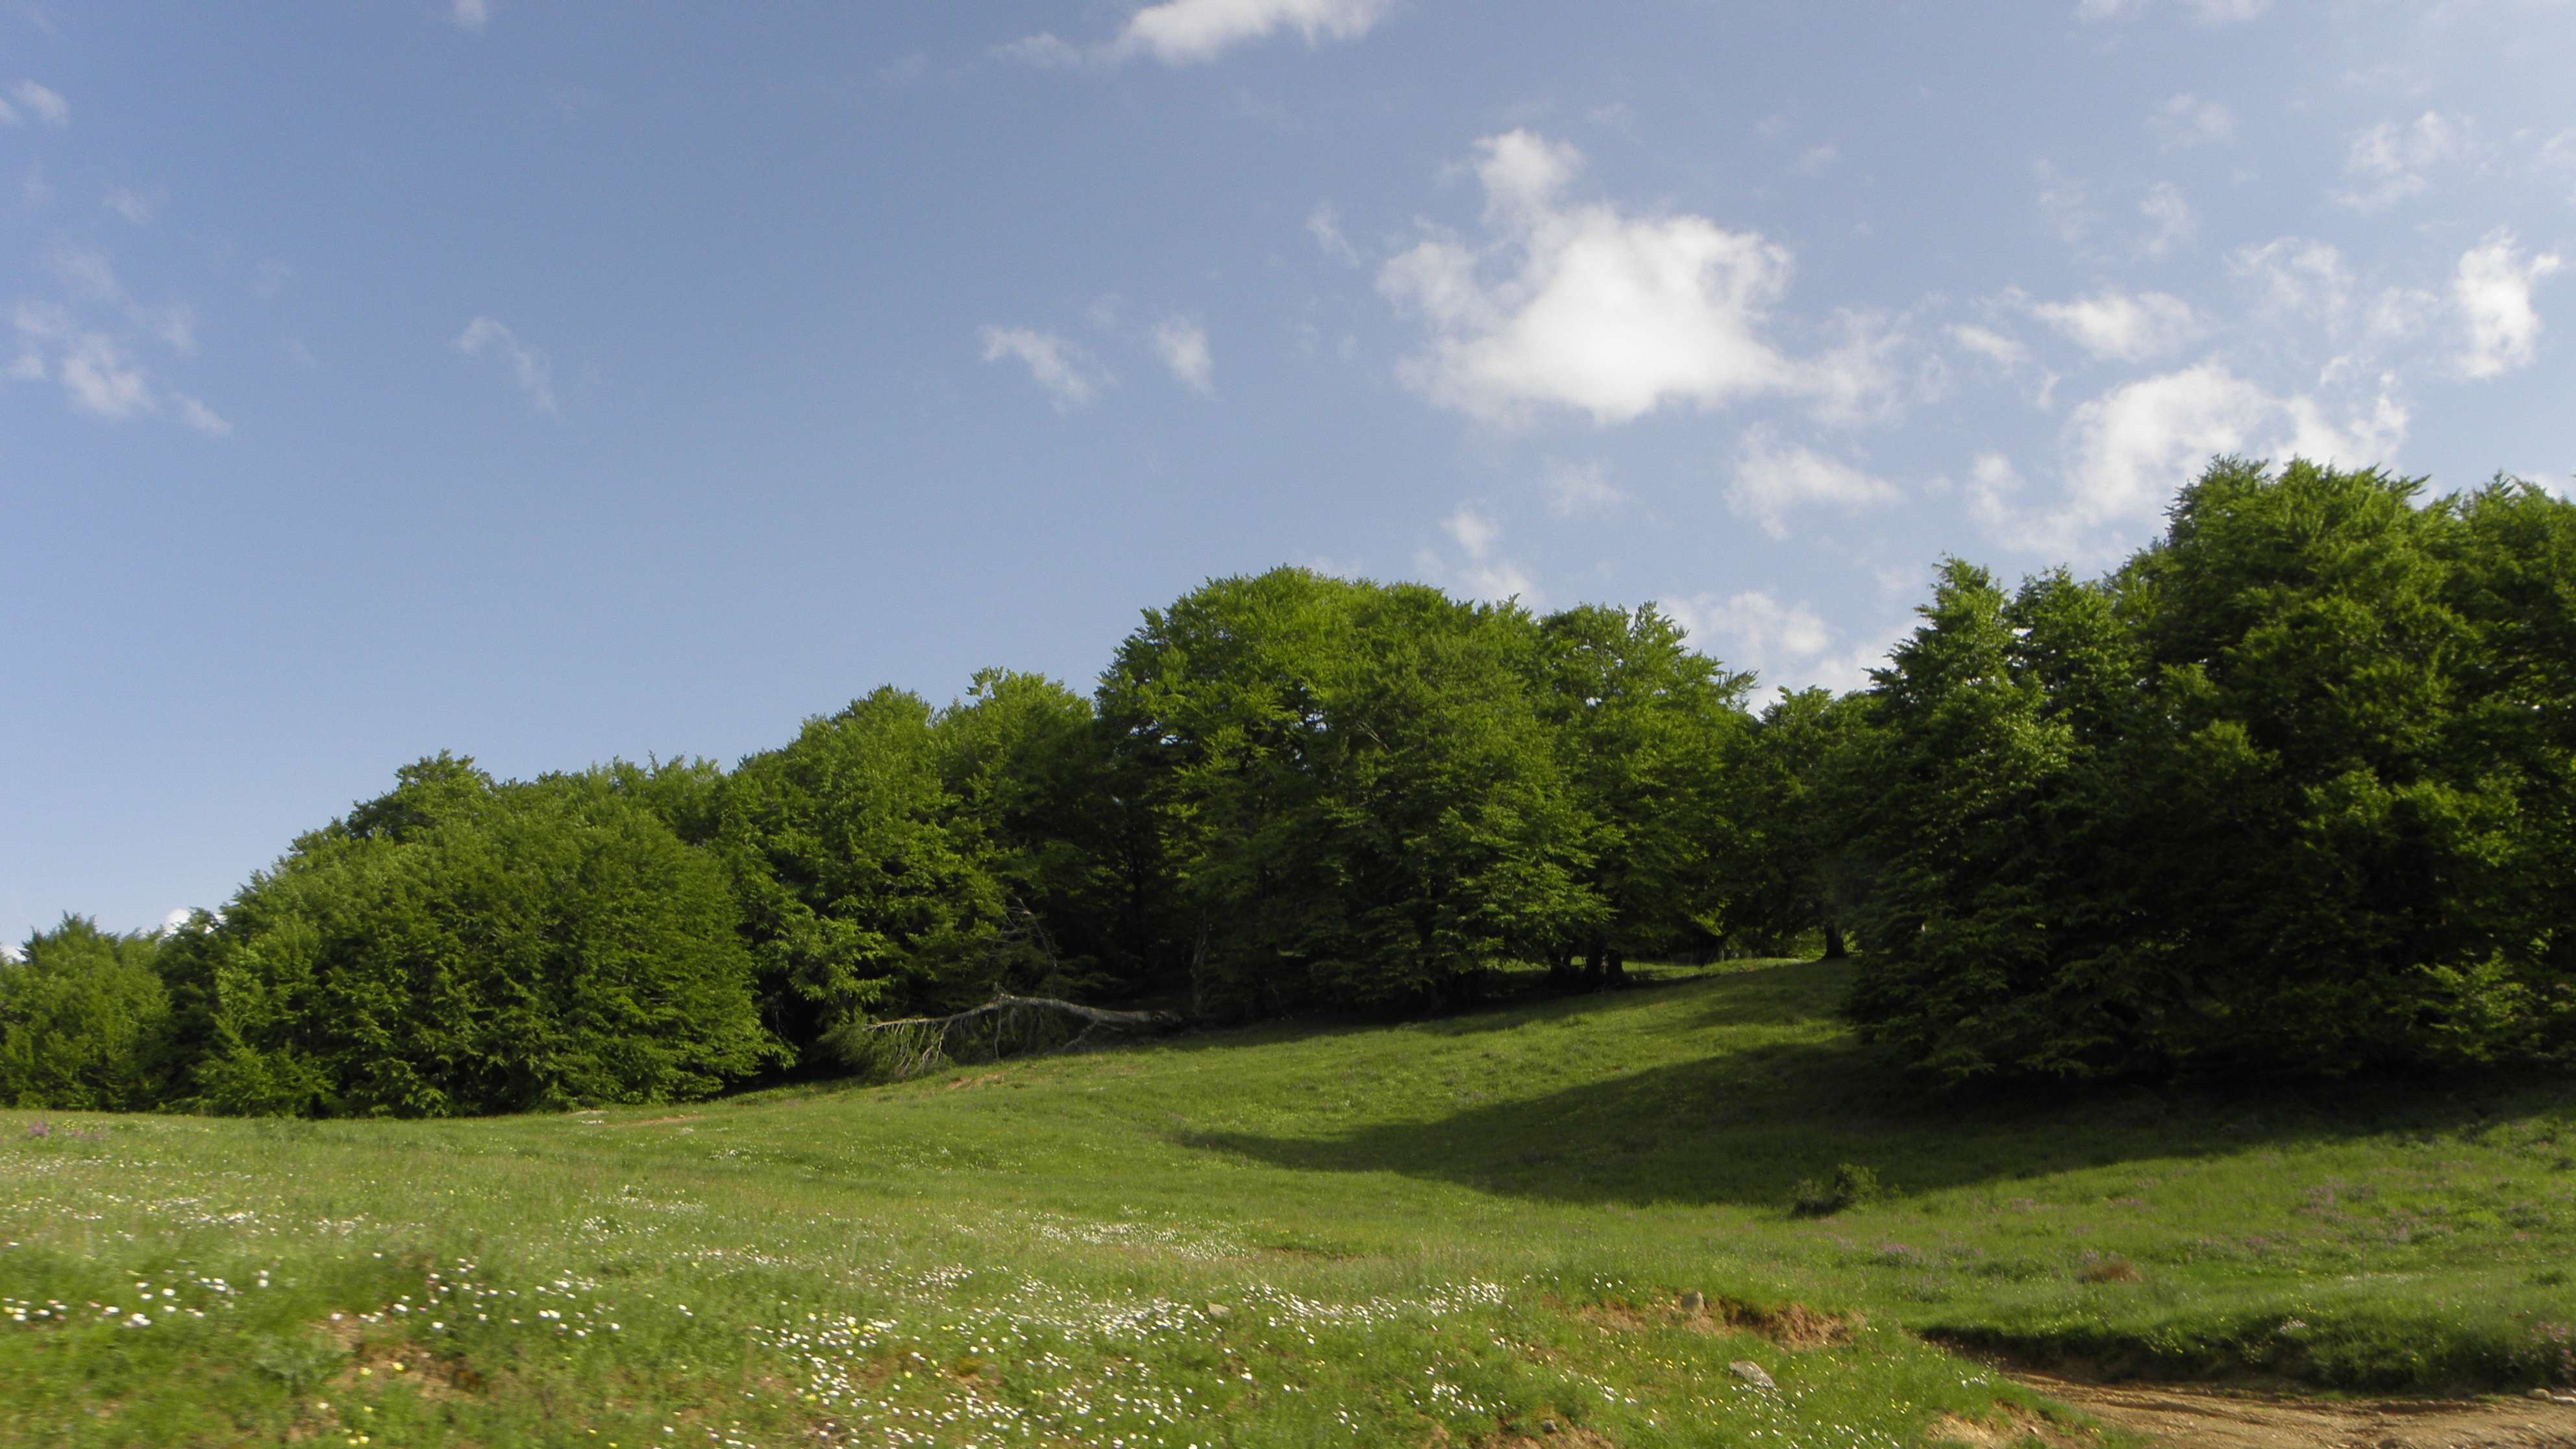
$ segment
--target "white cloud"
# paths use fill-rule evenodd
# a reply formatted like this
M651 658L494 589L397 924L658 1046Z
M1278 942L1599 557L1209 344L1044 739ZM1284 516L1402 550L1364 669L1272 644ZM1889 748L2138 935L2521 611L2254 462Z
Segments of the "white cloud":
M57 382L74 410L105 420L118 421L159 412L163 401L144 367L131 356L122 341L59 303L20 302L11 317L19 348L5 374L10 381ZM82 294L89 300L119 304L140 322L169 319L132 307L97 254L64 253L76 261L70 275L84 285L105 285L105 292ZM221 425L222 420L195 400L173 395L183 422L209 432L199 415ZM172 309L177 326L185 327L186 308Z
M2259 17L2269 9L2270 0L2182 0L2182 7L2200 24L2213 27L2247 22ZM2096 22L2121 19L2142 13L2151 6L2152 0L2077 0L2076 13L2080 19Z
M1051 333L1031 329L988 326L982 330L983 360L988 363L1015 357L1027 367L1031 376L1050 396L1058 412L1067 412L1088 405L1113 381L1083 349Z
M131 224L139 226L147 224L152 220L155 208L151 199L128 188L118 187L110 190L103 201L104 206Z
M516 386L539 412L551 414L557 410L548 357L540 350L522 342L510 328L489 316L475 316L455 341L456 349L471 357L490 351L505 363Z
M2228 258L2230 274L2254 288L2257 315L2267 320L2296 318L2332 324L2349 309L2354 291L2354 279L2338 248L2323 242L2286 237L2261 245L2241 247Z
M118 420L151 410L154 400L145 373L125 356L113 339L97 333L84 333L72 338L57 362L56 373L76 408L103 419Z
M2531 302L2534 284L2560 269L2563 257L2554 252L2523 259L2512 231L2499 229L2461 257L2452 284L2452 295L2468 338L2456 361L2463 376L2487 379L2527 365L2533 360L2542 323Z
M70 113L68 103L61 94L31 79L22 79L9 87L8 96L16 103L14 108L6 101L0 101L0 123L17 124L20 109L45 127L59 129L69 126Z
M2082 245L2099 219L2092 206L2089 189L2081 178L2066 175L2053 164L2044 160L2036 164L2035 173L2039 186L2036 202L2041 214L2060 241L2070 246Z
M233 430L233 425L200 400L185 394L174 393L170 396L177 407L181 421L196 431L211 437L229 436Z
M1039 68L1061 69L1113 64L1142 54L1175 66L1206 62L1234 47L1285 32L1297 33L1311 46L1327 40L1354 40L1370 31L1391 10L1393 0L1159 0L1132 13L1114 41L1087 47L1041 32L996 48L995 55Z
M1042 32L996 47L994 54L1003 59L1040 69L1072 69L1086 64L1090 57L1079 47L1052 34Z
M2464 157L2469 151L2467 124L2428 110L2407 125L2384 122L2356 134L2349 144L2344 169L2346 188L2334 197L2340 204L2358 211L2377 211L2425 191L2430 184L2425 172L2438 165Z
M2034 315L2099 359L2142 361L2177 349L2201 334L2201 324L2188 302L2166 293L2129 294L2107 289L2091 296L2060 303L2037 304L2031 309Z
M2235 138L2237 121L2233 111L2223 103L2186 92L2171 97L2151 116L2150 125L2168 150L2230 142Z
M1152 344L1157 355L1184 386L1202 395L1212 395L1214 391L1212 376L1213 360L1207 333L1197 321L1171 316L1159 323L1152 334Z
M1732 479L1725 493L1732 511L1752 519L1773 539L1786 537L1786 513L1802 507L1829 506L1848 512L1892 502L1902 495L1893 484L1800 445L1780 443L1765 425L1750 427L1740 439Z
M1560 517L1613 513L1628 500L1628 494L1611 482L1606 466L1598 462L1581 464L1556 463L1550 466L1544 480L1551 511Z
M1307 217L1306 230L1327 256L1351 265L1357 265L1362 258L1341 231L1337 210L1330 202L1322 202Z
M151 334L175 351L189 354L195 347L193 308L177 301L154 308L137 302L117 277L110 259L102 252L59 244L47 257L47 264L68 292L79 301L106 305L119 311L131 325Z
M1126 52L1145 52L1170 65L1206 61L1232 46L1289 30L1300 34L1310 46L1326 39L1345 40L1362 36L1387 14L1392 0L1164 0L1132 15L1120 36L1119 47Z
M1489 516L1478 513L1463 505L1442 525L1457 545L1470 559L1483 560L1502 536L1500 525Z
M2189 242L2198 231L2197 217L2179 188L2170 183L2157 183L2149 188L2139 204L2139 212L2152 228L2138 246L2147 257L2160 257Z
M1821 176L1839 160L1839 148L1831 143L1822 143L1805 149L1798 155L1793 167L1799 174L1807 176Z
M1950 329L1951 338L1963 349L2008 369L2016 367L2029 358L2028 349L2019 341L1988 328L1972 324L1957 324Z
M1463 565L1447 567L1436 552L1424 550L1417 555L1416 568L1449 590L1471 597L1495 601L1517 598L1536 608L1542 598L1520 565L1498 554L1503 529L1495 519L1463 504L1441 525L1464 557Z
M2060 557L2096 558L2138 543L2173 494L2218 454L2298 455L2354 467L2386 462L2403 439L2409 419L2381 377L2377 396L2340 423L2315 396L2278 396L2211 360L2196 365L2124 384L2075 408L2063 430L2060 495L2033 509L2021 505L2022 479L2000 454L1980 455L1969 491L1972 512L1997 540L2015 548Z
M490 18L490 0L452 0L448 17L454 25L469 32L481 32L487 25Z
M1486 192L1490 245L1481 252L1448 238L1428 239L1385 263L1377 280L1382 295L1425 320L1432 333L1429 348L1403 365L1403 379L1432 400L1493 422L1515 421L1537 407L1586 411L1599 424L1627 422L1672 403L1712 407L1758 395L1797 394L1817 397L1843 412L1856 411L1851 391L1871 386L1872 343L1809 364L1785 356L1763 336L1767 308L1786 290L1790 253L1755 233L1727 231L1701 216L1629 216L1608 205L1568 203L1561 195L1581 165L1581 153L1522 130L1482 140L1476 170ZM1489 259L1501 259L1509 275L1490 283L1483 274Z
M1804 603L1784 602L1766 591L1743 591L1728 595L1703 594L1668 600L1661 607L1683 628L1694 646L1732 668L1753 670L1764 685L1801 688L1819 685L1846 691L1866 684L1868 669L1884 662L1887 644L1862 641L1837 647L1840 635Z

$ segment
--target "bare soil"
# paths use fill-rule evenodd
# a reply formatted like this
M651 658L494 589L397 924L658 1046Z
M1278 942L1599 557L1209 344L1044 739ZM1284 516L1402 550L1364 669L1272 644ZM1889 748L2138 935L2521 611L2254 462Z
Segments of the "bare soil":
M2105 1423L2180 1449L2576 1449L2576 1405L2509 1396L2464 1400L2325 1400L2211 1386L2139 1383L2091 1384L2028 1371L2015 1371L2012 1377L2047 1396L2085 1411Z

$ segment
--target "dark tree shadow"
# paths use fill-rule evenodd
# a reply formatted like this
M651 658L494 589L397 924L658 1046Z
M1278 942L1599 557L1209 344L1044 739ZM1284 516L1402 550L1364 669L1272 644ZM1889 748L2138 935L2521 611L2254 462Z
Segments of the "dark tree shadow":
M2531 1073L2310 1083L2025 1088L2017 1092L1939 1095L1893 1070L1845 1034L1815 1044L1765 1044L1518 1099L1473 1106L1431 1121L1376 1124L1333 1135L1279 1136L1219 1131L1182 1133L1183 1145L1298 1169L1402 1174L1533 1199L1573 1203L1786 1206L1793 1184L1848 1162L1870 1166L1896 1196L2142 1160L2231 1154L2258 1147L2407 1131L2448 1132L2576 1104L2576 1078ZM1811 967L1708 978L1708 1011L1675 1017L1672 1032L1699 1032L1715 1025L1816 1023L1839 993L1819 992ZM1521 1006L1414 1029L1460 1035L1514 1025L1550 1008Z

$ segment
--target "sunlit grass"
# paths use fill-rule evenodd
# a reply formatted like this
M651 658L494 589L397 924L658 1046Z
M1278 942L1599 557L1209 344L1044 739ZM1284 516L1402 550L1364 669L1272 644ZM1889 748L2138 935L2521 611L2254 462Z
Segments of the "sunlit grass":
M2035 1402L1987 1370L1924 1345L1919 1330L2186 1369L2261 1370L2344 1383L2505 1385L2575 1374L2576 1289L2555 1265L2576 1258L2576 1102L2564 1082L2226 1097L2136 1092L2021 1106L1925 1102L1871 1068L1830 1014L1841 971L1795 964L1389 1029L1271 1027L1110 1054L967 1069L900 1087L789 1090L702 1106L469 1122L242 1122L176 1117L0 1119L0 1443L65 1443L1208 1445L1507 1443L1509 1434L1621 1445L1912 1445L1943 1415L2006 1425ZM1839 1345L1798 1349L1723 1321L1793 1301L1867 1321ZM1825 1218L1792 1217L1792 1188L1845 1162L1874 1170L1888 1199ZM1765 1368L1776 1394L1731 1374L1737 1360ZM1697 1318L1675 1306L1691 1290L1718 1301Z

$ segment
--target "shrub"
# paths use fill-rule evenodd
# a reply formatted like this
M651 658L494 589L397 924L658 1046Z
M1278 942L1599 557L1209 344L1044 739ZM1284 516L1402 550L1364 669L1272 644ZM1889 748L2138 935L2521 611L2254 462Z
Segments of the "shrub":
M1860 1164L1839 1164L1828 1177L1802 1179L1792 1190L1792 1212L1801 1217L1829 1216L1852 1207L1868 1206L1883 1199L1886 1193L1873 1170Z

